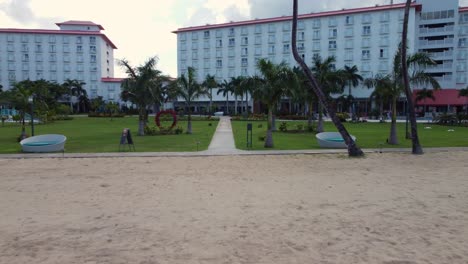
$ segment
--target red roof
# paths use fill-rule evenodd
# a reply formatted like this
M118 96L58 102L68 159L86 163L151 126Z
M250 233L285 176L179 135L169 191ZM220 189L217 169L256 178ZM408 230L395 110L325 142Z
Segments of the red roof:
M37 29L26 29L4 28L0 28L0 33L18 33L39 34L52 34L73 35L90 35L101 36L113 49L117 49L117 48L113 42L104 34L97 31L87 31L65 30L59 30Z
M439 90L434 90L433 93L435 100L428 98L424 100L420 100L414 104L420 106L424 105L431 106L459 106L464 105L468 103L468 98L464 97L458 97L459 91L458 89L441 89ZM417 93L420 90L414 90L413 93L413 100L415 100Z
M97 26L99 29L104 30L104 28L102 26L91 21L82 21L74 20L71 20L63 22L59 23L56 23L57 26L66 25L71 25L88 26Z
M459 12L468 12L468 6L466 7L461 7L459 8Z
M104 82L121 82L126 78L101 78L101 81Z
M349 14L362 13L367 12L387 10L396 9L400 9L405 7L405 3L400 3L402 4L384 5L376 6L372 7L356 8L339 10L335 11L331 11L299 15L298 19L314 18L321 17L338 15ZM260 19L250 20L237 22L233 22L218 24L181 28L180 28L172 33L177 33L193 31L199 30L212 29L226 27L242 26L255 24L288 21L292 20L292 16L283 16L274 18ZM422 5L415 2L414 1L411 6L419 11Z

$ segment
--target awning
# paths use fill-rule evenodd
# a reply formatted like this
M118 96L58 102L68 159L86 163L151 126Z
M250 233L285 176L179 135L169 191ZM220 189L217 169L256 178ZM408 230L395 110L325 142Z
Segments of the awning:
M468 98L464 97L458 97L459 91L458 89L442 89L438 90L433 90L433 95L435 98L435 100L428 98L416 102L417 92L420 90L413 90L413 98L416 106L424 106L422 105L431 106L462 106L468 104Z

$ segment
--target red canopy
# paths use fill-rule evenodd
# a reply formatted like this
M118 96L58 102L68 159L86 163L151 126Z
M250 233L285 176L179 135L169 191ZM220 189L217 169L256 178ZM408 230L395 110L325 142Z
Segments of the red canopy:
M424 105L431 106L462 106L467 104L468 102L468 98L464 97L458 97L459 91L458 89L441 89L439 90L434 90L433 93L435 100L428 98L416 102L417 92L420 90L414 90L413 93L413 100L415 101L415 105L420 106Z

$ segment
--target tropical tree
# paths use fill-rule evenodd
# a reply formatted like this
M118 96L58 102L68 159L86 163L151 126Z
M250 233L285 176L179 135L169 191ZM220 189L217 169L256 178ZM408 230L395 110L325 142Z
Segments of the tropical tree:
M128 76L121 84L122 91L121 98L126 101L127 100L136 105L138 109L139 118L138 135L143 136L144 134L144 129L147 123L147 119L148 115L147 110L148 106L156 103L160 103L160 96L161 88L165 79L160 71L156 69L157 57L150 57L145 63L137 67L132 67L126 59L122 59L118 61L119 65L124 68Z
M113 116L116 112L117 114L119 110L119 104L114 102L109 102L105 104L105 108L107 112L109 112L111 119L112 122L113 120Z
M212 93L212 89L218 87L218 84L215 78L215 76L211 75L207 74L209 75L206 75L205 79L202 84L203 88L209 91L209 93L208 95L210 100L209 105L209 113L212 114L212 99L213 95Z
M86 83L75 79L71 80L72 79L68 79L61 85L64 87L69 90L68 91L68 95L70 106L73 114L73 101L79 99L79 97L83 96L87 97L87 93L85 89L83 87ZM80 105L78 102L77 108L76 112L80 112Z
M267 106L268 110L268 128L266 137L264 147L269 148L274 147L273 136L272 138L273 118L273 112L281 98L286 92L289 89L294 89L294 86L297 85L297 80L295 75L293 72L285 63L275 64L265 59L259 59L256 66L262 76L254 76L245 81L250 83L249 87L256 87L252 92L253 97Z
M229 114L229 94L233 95L234 91L232 84L232 80L228 82L227 80L222 80L224 81L220 84L221 88L219 88L217 92L218 96L221 92L224 98L225 96L226 100L226 113Z
M344 75L341 71L335 70L334 65L336 61L335 57L331 56L327 57L323 61L320 55L318 55L313 57L312 66L312 71L315 78L322 90L325 94L327 100L331 100L331 94L339 93L343 93ZM319 103L319 116L317 130L319 132L323 132L324 130L323 109L323 105Z
M295 89L292 91L292 95L293 100L303 103L307 110L308 127L312 127L314 118L314 113L313 108L314 102L317 102L317 97L315 93L310 89L309 82L301 68L297 67L293 67L293 71L296 75L297 80L298 82Z
M188 117L187 134L192 134L192 122L191 115L192 111L191 108L193 101L200 97L204 95L208 95L209 92L201 85L196 81L195 73L195 69L192 67L188 67L187 71L187 75L183 74L177 79L177 84L176 95L184 100L186 105L188 108Z
M468 86L467 88L461 89L460 88L458 96L461 97L465 97L465 110L468 115Z
M33 95L33 90L29 87L22 83L16 83L11 90L7 91L9 93L8 98L10 98L11 102L14 106L19 112L20 120L22 125L21 128L21 132L20 139L26 138L26 121L25 121L27 113L31 113L31 106L29 100Z
M91 111L98 112L102 111L102 107L103 109L105 106L105 101L104 101L102 96L98 96L90 100L90 105Z
M349 109L349 113L350 113L353 120L357 119L356 118L355 114L354 99L351 92L352 88L356 87L363 81L363 77L359 74L358 73L359 71L356 65L351 66L345 65L343 71L342 69L343 76L347 86L348 86L348 93Z
M435 100L434 93L433 95L433 90L427 89L428 88L424 88L416 92L416 96L415 100L416 102L421 101L423 101L424 105L424 113L426 113L427 109L426 103L426 99L430 99Z
M329 104L325 94L309 68L299 54L297 48L297 31L298 9L298 0L293 0L293 5L292 40L292 51L295 59L303 70L305 75L309 81L310 88L312 89L319 99L319 103L323 105L327 110L331 117L333 122L342 136L344 140L348 147L348 154L351 156L361 156L365 154L362 151L355 143L344 126L336 115L336 113L332 107Z
M380 92L391 98L391 124L390 135L388 139L388 143L394 145L399 144L396 127L397 105L397 100L405 91L402 74L403 72L401 61L401 45L395 55L393 61L393 65L392 72L386 75L377 75L376 77L367 79L364 81L366 86L369 88L375 88L380 87L380 89L385 89L385 91ZM433 89L438 89L441 87L433 77L420 69L427 65L432 65L436 63L431 59L427 53L415 53L415 54L408 56L405 64L407 67L411 67L412 71L409 81L414 85L429 85L433 87Z

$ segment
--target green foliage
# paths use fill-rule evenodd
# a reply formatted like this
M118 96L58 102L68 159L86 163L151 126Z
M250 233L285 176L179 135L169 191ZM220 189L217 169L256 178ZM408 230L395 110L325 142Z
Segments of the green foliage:
M298 131L303 131L304 129L304 125L302 124L296 124L296 127Z
M179 126L174 130L174 133L177 135L183 134L183 128Z
M285 122L281 122L280 127L279 125L279 129L281 132L285 132L289 129L287 129L288 124Z
M348 118L349 119L350 118L349 114L345 112L341 113L336 113L337 117L339 118L341 122L346 122Z

